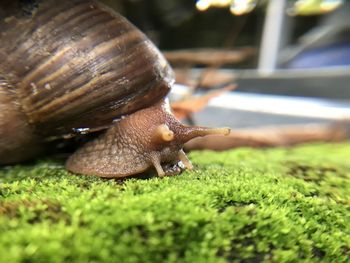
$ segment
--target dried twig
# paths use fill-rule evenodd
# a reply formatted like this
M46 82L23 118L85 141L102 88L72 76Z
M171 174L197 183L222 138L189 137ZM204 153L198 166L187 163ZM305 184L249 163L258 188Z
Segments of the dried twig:
M182 65L180 66L189 65L201 65L210 66L217 65L234 64L239 63L245 60L255 54L255 49L247 47L233 50L227 49L189 49L170 51L164 51L162 52L166 58L172 66Z
M177 68L174 69L176 78L176 82L182 84L193 87L198 87L212 89L210 88L216 87L222 85L226 83L232 83L236 80L237 76L231 71L223 71L219 69L210 67L205 69L201 72L199 77L194 75L191 71L191 69Z

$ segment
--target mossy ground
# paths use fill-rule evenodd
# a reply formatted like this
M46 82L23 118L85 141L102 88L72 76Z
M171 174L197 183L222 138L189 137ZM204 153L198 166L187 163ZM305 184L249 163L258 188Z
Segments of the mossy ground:
M339 144L314 144L285 149L240 149L219 153L204 151L189 154L196 169L176 177L143 179L132 179L121 182L71 174L65 171L61 161L44 160L34 164L5 168L0 171L0 262L262 262L350 262L350 142Z

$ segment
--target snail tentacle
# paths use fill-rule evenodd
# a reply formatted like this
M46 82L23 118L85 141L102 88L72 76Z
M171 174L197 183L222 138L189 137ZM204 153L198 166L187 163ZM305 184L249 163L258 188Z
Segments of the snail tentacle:
M160 162L160 158L155 154L152 154L151 157L151 161L153 165L157 172L157 175L160 177L164 177L166 175L162 167Z
M193 166L191 162L188 158L184 151L181 149L178 153L178 157L179 159L184 165L188 170L192 170L193 168Z

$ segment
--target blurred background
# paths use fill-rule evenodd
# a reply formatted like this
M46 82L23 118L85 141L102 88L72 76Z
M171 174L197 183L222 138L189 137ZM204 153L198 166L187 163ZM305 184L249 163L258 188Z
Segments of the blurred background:
M174 69L176 76L176 84L170 97L172 101L188 101L179 108L188 112L182 116L189 123L213 126L229 126L235 129L241 129L263 127L281 127L293 125L343 123L350 119L350 18L350 2L340 0L180 0L103 0L106 4L120 12L150 37L162 51ZM204 104L208 107L194 106L195 99L210 94ZM238 85L231 86L229 93L212 92L230 84Z

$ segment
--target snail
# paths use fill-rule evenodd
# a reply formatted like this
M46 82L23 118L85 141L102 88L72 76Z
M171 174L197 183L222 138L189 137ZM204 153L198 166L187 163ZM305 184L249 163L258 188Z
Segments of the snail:
M73 173L111 178L128 177L154 168L159 176L178 174L184 168L192 169L192 165L182 149L184 143L195 137L213 134L229 134L229 128L212 129L203 127L182 125L172 114L166 96L174 82L172 69L152 42L125 18L97 1L75 0L44 0L1 1L0 7L0 164L12 164L35 158L44 153L49 145L59 139L71 137L79 133L89 133L104 131L95 139L88 142L78 149L68 158L65 168Z

